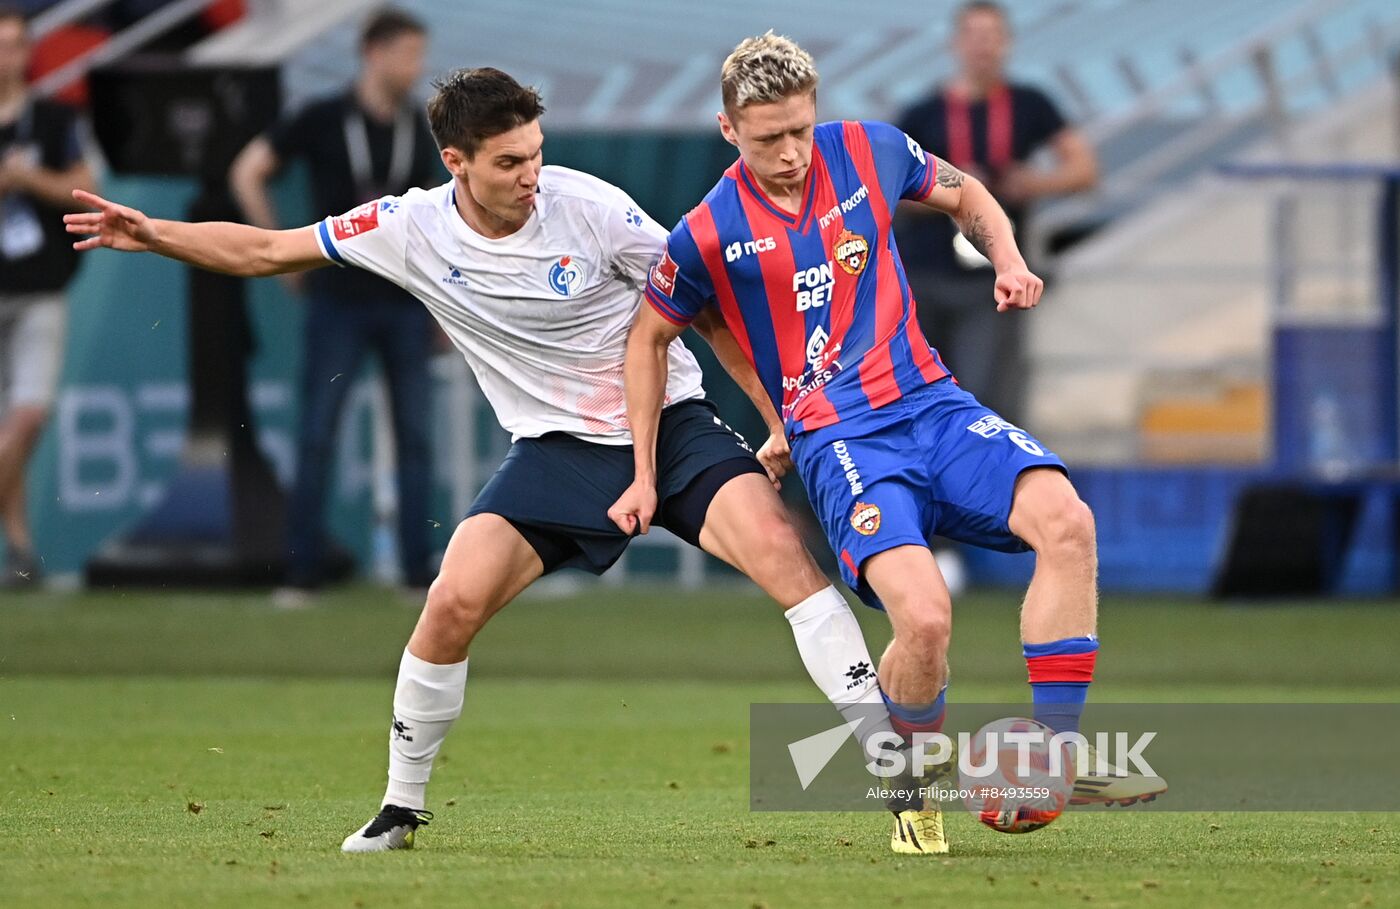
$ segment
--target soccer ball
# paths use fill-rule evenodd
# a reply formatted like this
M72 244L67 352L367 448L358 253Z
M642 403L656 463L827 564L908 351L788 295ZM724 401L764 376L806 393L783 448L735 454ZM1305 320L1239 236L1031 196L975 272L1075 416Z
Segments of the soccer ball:
M1058 744L1059 758L1051 767L1051 729L1034 720L1025 718L1005 718L985 725L970 737L968 752L959 762L960 781L966 807L981 823L999 832L1016 834L1032 832L1050 824L1063 812L1071 796L1076 775L1073 753L1066 744Z

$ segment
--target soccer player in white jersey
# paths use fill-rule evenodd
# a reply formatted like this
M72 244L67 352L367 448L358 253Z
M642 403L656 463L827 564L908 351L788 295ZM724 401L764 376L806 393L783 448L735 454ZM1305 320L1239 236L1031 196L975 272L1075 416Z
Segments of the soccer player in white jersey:
M345 851L362 852L412 847L415 830L427 821L426 784L442 740L462 709L470 643L489 618L541 575L567 565L601 573L619 557L632 535L648 528L608 509L635 479L622 376L627 338L651 265L659 259L667 234L621 190L585 173L541 164L540 96L497 69L458 70L436 83L428 117L451 180L437 188L386 197L308 227L277 231L223 222L193 223L159 220L85 192L74 196L98 211L67 216L79 249L150 251L207 269L245 276L273 275L334 264L359 266L400 284L424 302L465 357L502 425L513 434L513 448L454 533L400 665L390 737L388 784L378 815L344 841ZM846 601L819 571L747 443L724 425L702 393L700 369L679 339L666 350L668 375L656 457L657 523L742 570L784 608L805 666L822 692L847 716L861 719L861 736L892 735L865 643ZM719 320L701 327L727 365L738 353Z

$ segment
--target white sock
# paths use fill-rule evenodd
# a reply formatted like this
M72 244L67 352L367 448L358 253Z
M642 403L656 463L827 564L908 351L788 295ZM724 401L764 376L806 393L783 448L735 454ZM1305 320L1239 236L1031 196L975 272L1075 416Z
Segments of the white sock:
M426 788L435 758L452 724L461 713L469 661L443 665L429 663L414 656L405 649L402 658L393 702L394 721L390 731L388 785L382 804L417 809L426 808Z
M863 749L870 736L880 733L894 734L879 686L875 663L871 658L858 623L848 604L834 586L828 586L785 612L805 667L815 683L848 721L859 720L861 724L855 734Z

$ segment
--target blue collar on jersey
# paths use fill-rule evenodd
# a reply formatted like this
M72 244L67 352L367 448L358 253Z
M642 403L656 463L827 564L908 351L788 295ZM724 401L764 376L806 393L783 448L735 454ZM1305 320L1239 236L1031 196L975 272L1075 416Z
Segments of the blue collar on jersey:
M809 166L806 182L805 196L801 211L796 215L787 212L776 206L757 184L742 158L739 163L739 171L740 177L745 186L763 207L780 219L792 225L800 232L805 231L805 224L809 217L814 203L817 181L814 177L816 154L814 141L812 162Z

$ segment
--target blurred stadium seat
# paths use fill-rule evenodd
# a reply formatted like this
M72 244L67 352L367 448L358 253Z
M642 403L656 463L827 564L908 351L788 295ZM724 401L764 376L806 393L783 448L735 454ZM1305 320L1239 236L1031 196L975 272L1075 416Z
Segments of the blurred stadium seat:
M110 38L110 32L103 27L73 23L61 26L40 37L34 45L29 78L36 81L68 64L81 56L94 50ZM89 101L85 79L78 79L59 89L54 96L59 101L77 107L85 107Z

